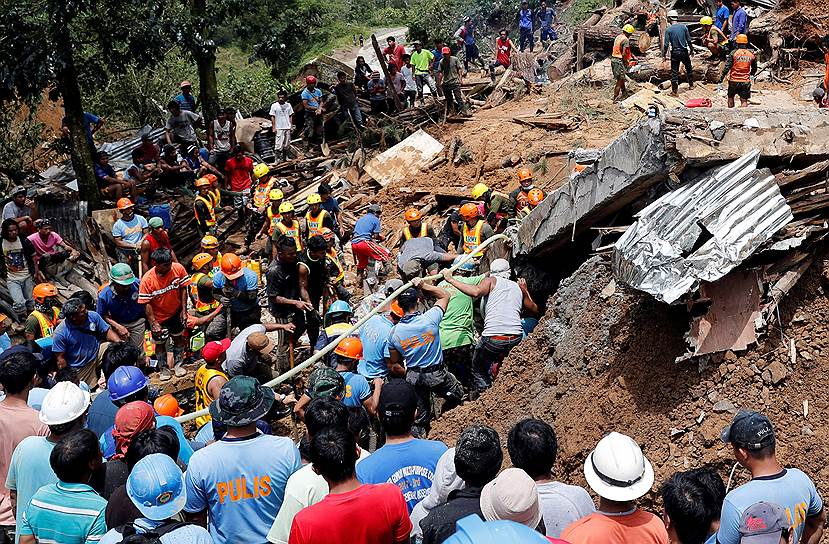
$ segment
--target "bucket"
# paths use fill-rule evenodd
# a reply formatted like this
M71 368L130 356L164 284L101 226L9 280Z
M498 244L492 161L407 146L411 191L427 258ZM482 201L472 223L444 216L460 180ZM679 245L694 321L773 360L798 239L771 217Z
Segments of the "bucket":
M263 286L263 283L261 271L261 264L259 260L253 259L249 259L244 261L244 266L255 272L257 275L258 280L258 284L260 288Z
M149 218L156 217L161 218L165 229L169 231L172 227L172 223L171 208L170 204L166 203L164 204L154 204L148 207L149 214Z

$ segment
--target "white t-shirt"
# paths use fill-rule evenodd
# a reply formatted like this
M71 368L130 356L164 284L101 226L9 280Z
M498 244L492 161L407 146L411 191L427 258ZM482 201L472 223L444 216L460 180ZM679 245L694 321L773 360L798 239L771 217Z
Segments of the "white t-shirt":
M280 104L278 101L272 104L269 115L275 118L275 123L274 130L284 130L291 129L291 115L293 115L294 111L290 103Z
M405 82L405 91L416 91L417 89L416 83L414 77L413 68L409 68L408 66L404 65L400 70L401 75L403 75Z

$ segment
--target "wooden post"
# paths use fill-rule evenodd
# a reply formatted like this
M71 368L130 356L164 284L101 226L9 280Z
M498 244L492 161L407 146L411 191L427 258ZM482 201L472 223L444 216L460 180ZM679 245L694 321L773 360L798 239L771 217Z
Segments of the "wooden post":
M576 54L577 70L582 70L584 66L583 60L584 54L584 29L580 28L579 27L577 35L577 43Z
M371 35L372 44L379 62L382 70L385 76L386 85L388 86L391 79L388 71L387 64L380 48L375 34ZM403 106L397 93L393 91L392 95L395 106L398 112L403 110Z

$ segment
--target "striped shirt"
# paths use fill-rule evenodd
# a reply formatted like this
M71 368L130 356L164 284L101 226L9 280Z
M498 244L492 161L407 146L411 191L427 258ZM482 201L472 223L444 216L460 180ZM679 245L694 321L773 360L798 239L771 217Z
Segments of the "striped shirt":
M88 542L98 542L107 531L104 514L108 502L96 493L90 486L83 484L60 482L42 487L35 493L18 524L18 535L33 535L39 544L82 544Z
M179 289L189 286L191 280L184 267L178 263L173 262L170 271L162 276L157 275L155 267L145 273L140 282L138 300L140 304L151 304L155 319L159 322L164 322L181 312L181 293Z

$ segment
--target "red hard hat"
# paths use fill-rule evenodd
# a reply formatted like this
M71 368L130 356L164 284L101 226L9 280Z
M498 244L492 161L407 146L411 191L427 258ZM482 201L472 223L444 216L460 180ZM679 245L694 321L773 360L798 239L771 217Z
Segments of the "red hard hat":
M317 83L317 79L315 76L311 75L307 76L306 76L305 80L306 84L315 84Z
M447 55L447 54L451 54L451 48L447 46L446 46L442 48L442 54Z

